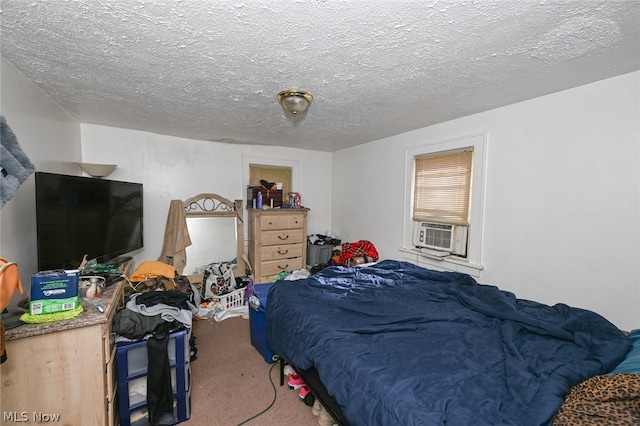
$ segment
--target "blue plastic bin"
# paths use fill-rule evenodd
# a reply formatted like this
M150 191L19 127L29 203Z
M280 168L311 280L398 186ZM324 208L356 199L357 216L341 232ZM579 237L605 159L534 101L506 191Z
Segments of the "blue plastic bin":
M278 360L278 356L268 347L266 336L266 317L267 295L270 288L272 287L273 283L269 283L265 284L258 284L254 285L254 291L260 302L259 308L249 303L250 335L251 343L263 357L265 361L270 364Z
M118 342L116 346L116 359L118 382L118 401L121 426L134 426L149 425L146 395L141 395L135 391L141 382L146 385L148 361L147 340L140 340L132 342ZM171 334L167 349L171 372L174 401L174 417L179 422L189 420L191 411L191 399L190 354L189 335L185 329Z

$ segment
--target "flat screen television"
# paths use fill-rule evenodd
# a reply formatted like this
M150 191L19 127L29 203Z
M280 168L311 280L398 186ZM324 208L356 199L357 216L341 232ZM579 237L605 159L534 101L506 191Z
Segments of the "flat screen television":
M40 271L60 269L75 269L79 267L84 255L90 260L95 259L99 263L109 262L118 257L143 247L143 184L41 172L35 172L37 245L38 267Z

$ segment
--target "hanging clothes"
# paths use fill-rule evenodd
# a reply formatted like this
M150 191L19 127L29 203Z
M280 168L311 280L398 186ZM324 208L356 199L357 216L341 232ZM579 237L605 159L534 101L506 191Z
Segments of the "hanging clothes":
M177 273L182 274L187 262L186 248L192 244L187 225L183 202L180 200L171 200L166 223L163 245L160 257L157 260L174 266Z

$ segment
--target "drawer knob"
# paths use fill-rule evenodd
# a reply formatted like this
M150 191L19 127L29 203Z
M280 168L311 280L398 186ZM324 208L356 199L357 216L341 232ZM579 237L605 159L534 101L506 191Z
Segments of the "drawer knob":
M287 235L281 236L283 235L281 235L277 237L281 240L287 240L289 237L288 233Z
M278 264L278 268L282 270L286 270L287 269L289 265L287 263L284 267L279 265Z
M284 251L278 250L278 252L277 253L281 255L287 254L289 250L288 249Z

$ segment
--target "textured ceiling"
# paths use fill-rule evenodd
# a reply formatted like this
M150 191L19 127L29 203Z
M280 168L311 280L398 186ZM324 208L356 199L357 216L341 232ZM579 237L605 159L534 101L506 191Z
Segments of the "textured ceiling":
M203 140L285 146L324 151L333 151L640 69L640 1L538 0L486 0L464 1L408 0L120 0L51 0L47 1L1 0L2 55L80 122L120 127ZM275 95L286 88L310 91L315 99L305 116L293 118L284 113Z

